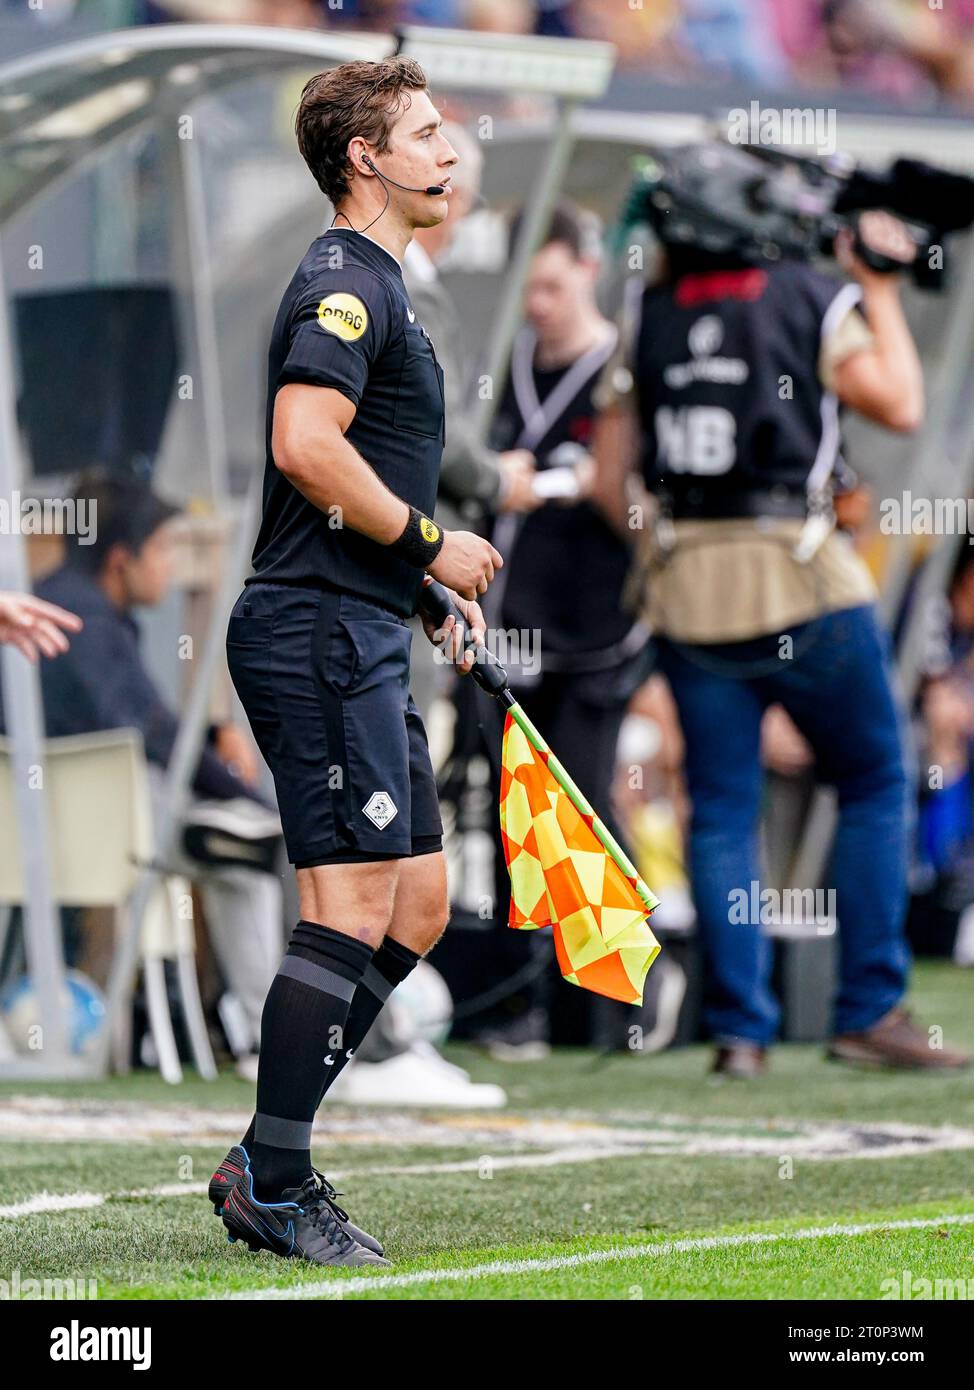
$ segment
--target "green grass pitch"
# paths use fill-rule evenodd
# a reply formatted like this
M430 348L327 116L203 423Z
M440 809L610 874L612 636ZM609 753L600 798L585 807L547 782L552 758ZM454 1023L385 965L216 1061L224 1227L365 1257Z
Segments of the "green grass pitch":
M503 1067L464 1047L449 1050L478 1079L500 1080L509 1093L509 1109L484 1115L322 1108L316 1133L315 1161L336 1180L356 1221L383 1238L395 1268L370 1274L326 1270L229 1245L200 1188L250 1112L252 1089L232 1076L170 1088L152 1073L87 1086L0 1086L0 1279L78 1280L101 1299L256 1298L873 1299L930 1288L944 1297L974 1297L974 1077L856 1072L825 1062L820 1047L782 1046L773 1054L771 1075L760 1083L715 1082L708 1077L709 1050L695 1047L648 1058L563 1051L544 1063ZM941 1026L948 1040L974 1047L971 974L940 965L918 967L912 1002L924 1024Z

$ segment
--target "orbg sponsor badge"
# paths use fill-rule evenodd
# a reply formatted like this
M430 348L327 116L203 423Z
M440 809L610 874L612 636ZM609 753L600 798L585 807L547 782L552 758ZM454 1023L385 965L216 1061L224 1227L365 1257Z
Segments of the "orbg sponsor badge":
M346 341L353 341L361 337L368 325L368 312L363 302L353 294L342 292L336 292L329 295L320 302L317 311L319 326Z

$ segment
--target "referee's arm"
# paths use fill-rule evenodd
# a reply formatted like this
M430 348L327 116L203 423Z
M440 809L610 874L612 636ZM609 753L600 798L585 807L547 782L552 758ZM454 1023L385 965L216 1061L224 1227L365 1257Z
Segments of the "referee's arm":
M307 500L325 513L336 511L341 523L383 545L392 545L402 534L410 517L410 506L390 491L344 435L355 417L356 405L341 391L327 387L290 382L282 387L276 396L273 421L272 452L277 468ZM445 531L443 545L427 572L469 601L484 593L503 559L489 542L471 532Z

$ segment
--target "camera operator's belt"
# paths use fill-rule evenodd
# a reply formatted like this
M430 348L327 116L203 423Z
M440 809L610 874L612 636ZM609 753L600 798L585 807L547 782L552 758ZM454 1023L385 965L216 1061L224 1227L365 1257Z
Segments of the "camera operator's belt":
M680 497L666 494L667 512L674 521L687 519L710 520L769 517L786 518L805 518L808 511L808 499L804 490L791 493L783 490L746 490L714 494L699 490L697 497L692 490Z

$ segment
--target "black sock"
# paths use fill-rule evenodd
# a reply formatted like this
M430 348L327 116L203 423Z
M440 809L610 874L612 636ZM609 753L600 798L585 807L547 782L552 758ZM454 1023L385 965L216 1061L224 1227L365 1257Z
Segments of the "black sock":
M319 1106L324 1096L351 1058L349 1054L354 1052L364 1040L392 992L413 971L421 956L387 936L375 953L357 986L349 1011L344 1032L345 1046L332 1053L332 1060L326 1064L318 1101Z
M248 1147L256 1197L262 1201L278 1201L284 1188L299 1186L311 1173L310 1145L312 1125L320 1091L323 1058L343 1045L350 1005L360 981L374 954L368 944L322 925L301 920L296 927L263 1007L256 1110Z
M326 1064L318 1099L318 1104L350 1059L346 1054L356 1050L364 1040L392 991L409 975L421 958L418 954L387 936L373 956L356 988L346 1021L344 1032L344 1047L336 1050L332 1064ZM255 1118L252 1119L248 1130L241 1143L249 1155L252 1151L255 1135Z

